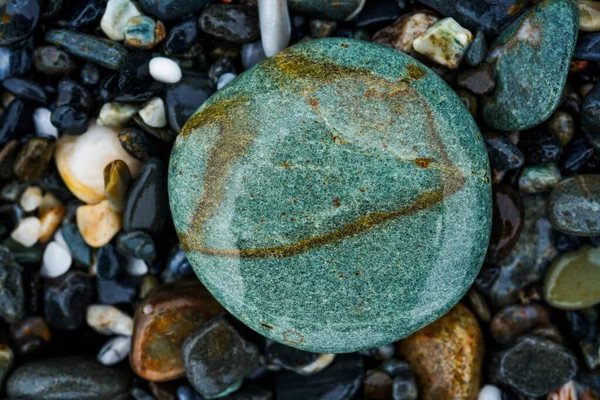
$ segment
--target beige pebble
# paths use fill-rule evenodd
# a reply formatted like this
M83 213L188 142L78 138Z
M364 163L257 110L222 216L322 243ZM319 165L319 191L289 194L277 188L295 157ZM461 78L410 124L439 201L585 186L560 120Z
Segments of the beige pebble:
M20 205L22 209L26 212L30 212L36 210L40 205L42 201L42 191L39 187L31 186L24 190L20 198Z
M22 245L26 247L31 247L38 241L40 233L41 225L40 220L36 217L27 217L23 218L11 234L11 238Z
M76 212L77 226L86 243L93 247L101 247L108 243L121 230L122 224L122 220L121 213L116 212L111 209L107 200L104 200L97 204L93 205L80 206Z

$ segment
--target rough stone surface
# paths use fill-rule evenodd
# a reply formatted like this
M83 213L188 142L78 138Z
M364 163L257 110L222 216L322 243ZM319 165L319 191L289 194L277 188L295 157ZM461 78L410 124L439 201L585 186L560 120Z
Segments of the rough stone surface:
M596 236L600 235L600 174L592 174L588 175L579 175L562 180L553 190L549 198L549 207L548 214L550 222L555 229L567 234L581 236Z
M172 152L169 173L169 193L174 222L184 249L198 276L225 307L247 325L271 339L305 350L324 353L347 352L388 343L411 333L442 315L463 296L479 270L489 239L491 216L491 193L487 154L477 128L455 94L432 72L408 56L388 48L364 42L342 39L320 39L288 48L239 77L203 104L182 130ZM295 113L281 114L280 109L294 109Z

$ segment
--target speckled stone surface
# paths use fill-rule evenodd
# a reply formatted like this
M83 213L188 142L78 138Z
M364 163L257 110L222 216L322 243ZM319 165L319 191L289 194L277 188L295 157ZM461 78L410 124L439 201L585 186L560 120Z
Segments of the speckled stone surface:
M472 118L449 87L431 71L405 54L379 45L347 39L321 39L293 46L253 68L207 100L185 125L174 146L169 167L169 198L175 226L185 251L198 276L223 306L254 330L272 339L304 350L324 353L347 352L391 342L407 335L444 314L464 295L480 268L489 239L491 220L491 195L488 160L483 141Z
M482 115L486 123L494 128L507 131L512 130L520 130L532 127L541 123L548 119L559 104L568 73L569 65L576 43L578 28L578 8L572 0L543 0L504 29L491 47L487 60L493 67L496 75L496 89L482 102Z

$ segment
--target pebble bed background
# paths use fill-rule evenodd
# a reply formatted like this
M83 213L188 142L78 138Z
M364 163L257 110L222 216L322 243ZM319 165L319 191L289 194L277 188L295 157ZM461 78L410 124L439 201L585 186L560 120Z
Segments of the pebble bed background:
M15 400L74 399L194 400L215 398L256 400L279 399L359 399L600 400L600 345L598 305L600 301L600 83L600 2L585 0L452 0L367 0L364 6L357 0L259 0L113 0L0 0L0 381L3 398ZM171 144L190 115L209 97L247 69L291 44L322 37L344 37L377 42L414 56L441 76L459 95L483 132L493 170L493 231L485 265L465 298L450 313L402 341L356 353L339 355L306 353L265 339L229 316L196 279L174 232L167 199L167 166Z

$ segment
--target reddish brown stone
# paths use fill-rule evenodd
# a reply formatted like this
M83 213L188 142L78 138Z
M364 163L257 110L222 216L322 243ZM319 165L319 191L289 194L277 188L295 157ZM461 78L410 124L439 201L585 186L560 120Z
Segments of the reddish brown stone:
M363 393L365 398L371 400L386 400L391 398L392 394L392 386L393 382L391 377L385 372L378 370L367 370L363 386Z
M493 186L492 192L493 208L492 232L488 249L487 261L491 263L497 263L507 256L510 251L514 247L522 229L524 216L519 194L511 187L507 185L498 184Z

